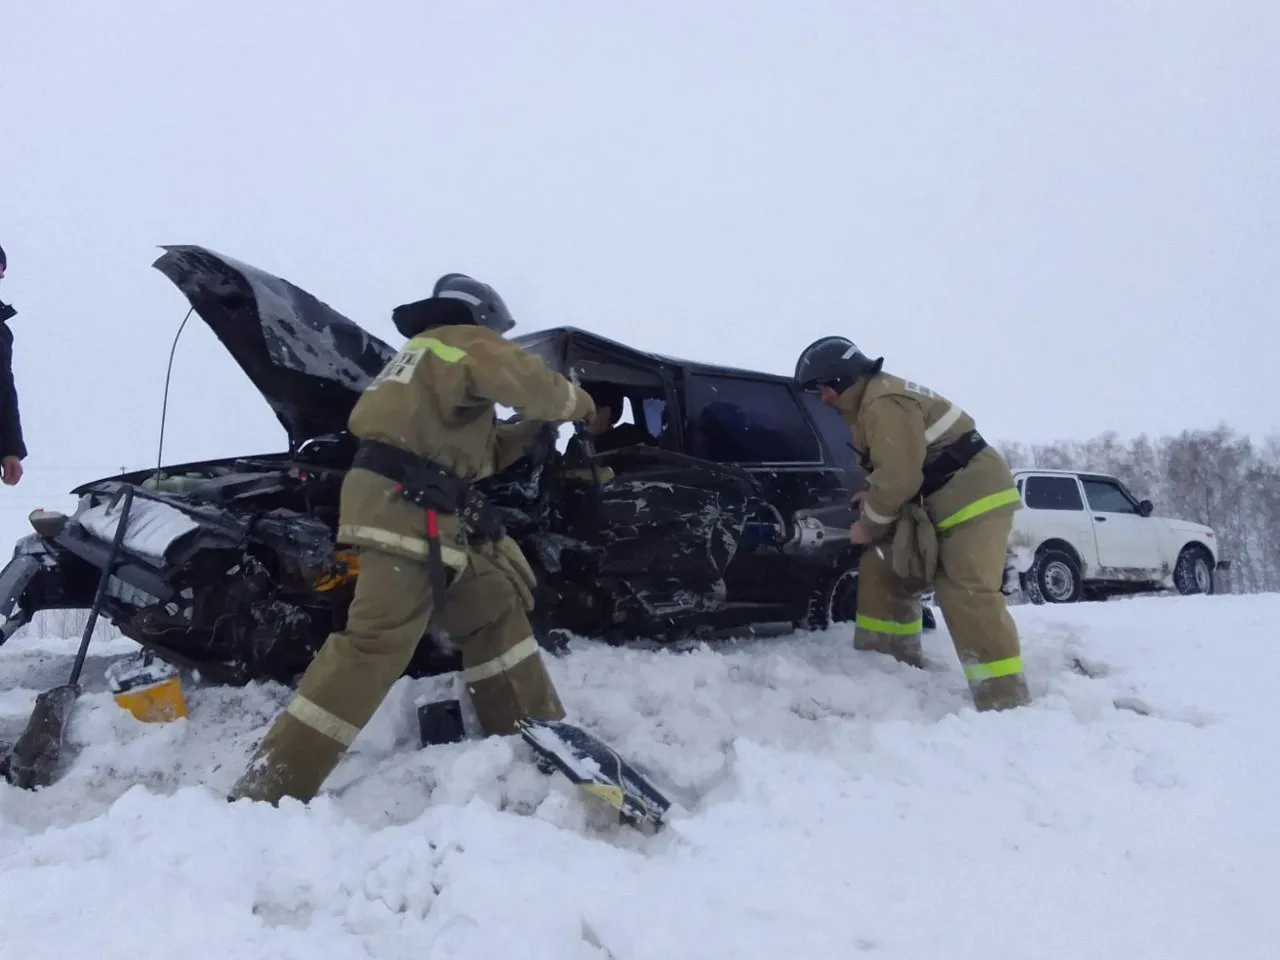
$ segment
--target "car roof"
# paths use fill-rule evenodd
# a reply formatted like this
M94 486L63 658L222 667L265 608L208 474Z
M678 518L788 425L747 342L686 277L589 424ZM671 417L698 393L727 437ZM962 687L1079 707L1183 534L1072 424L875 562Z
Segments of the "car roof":
M1078 478L1121 482L1119 477L1115 475L1091 470L1069 470L1027 467L1022 467L1011 470L1015 477L1028 474L1055 476L1064 476Z
M561 326L512 337L512 341L523 347L543 345L555 340L572 341L582 344L588 344L612 353L627 355L636 362L682 369L688 372L745 377L761 381L791 383L791 377L768 372L691 360L639 349L596 333L572 326Z

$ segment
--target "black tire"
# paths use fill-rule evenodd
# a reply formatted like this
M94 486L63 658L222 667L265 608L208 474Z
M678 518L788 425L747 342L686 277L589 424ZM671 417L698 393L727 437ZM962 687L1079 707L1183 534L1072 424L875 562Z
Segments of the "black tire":
M1215 588L1213 563L1209 551L1198 545L1188 545L1182 549L1175 567L1173 578L1176 591L1182 595L1213 594Z
M822 586L810 600L806 625L808 629L822 630L834 623L853 622L856 616L858 576L858 568L854 566L837 570L824 580Z
M858 568L852 567L841 570L825 582L824 588L809 603L808 629L824 629L834 623L849 623L856 620L858 576ZM922 606L922 627L924 631L936 630L936 618L930 606L926 604Z
M1046 547L1039 551L1027 575L1030 597L1033 603L1075 603L1081 600L1083 593L1083 582L1080 564L1072 554L1056 547Z

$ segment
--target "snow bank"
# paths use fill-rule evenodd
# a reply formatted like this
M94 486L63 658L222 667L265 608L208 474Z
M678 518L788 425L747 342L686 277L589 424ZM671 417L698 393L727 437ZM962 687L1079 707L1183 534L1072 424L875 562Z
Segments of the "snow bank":
M1279 722L1271 702L1280 666L1280 596L1137 600L1066 607L1017 607L1036 704L1026 710L982 717L971 710L944 630L926 640L930 669L918 671L851 651L848 631L833 630L680 655L618 650L583 641L550 667L575 718L660 777L686 809L651 839L619 827L565 784L535 771L524 743L504 739L417 750L413 700L444 681L401 682L311 808L226 803L222 795L287 694L280 687L188 688L191 719L160 727L136 723L96 689L82 698L69 733L70 767L59 783L38 795L0 787L0 957L130 959L147 952L183 958L497 958L656 960L849 956L1002 960L1030 958L1276 958L1280 951L1280 839L1275 814ZM20 637L0 651L0 736L16 732L40 684L55 681L74 642L49 651ZM102 655L85 675L101 677Z

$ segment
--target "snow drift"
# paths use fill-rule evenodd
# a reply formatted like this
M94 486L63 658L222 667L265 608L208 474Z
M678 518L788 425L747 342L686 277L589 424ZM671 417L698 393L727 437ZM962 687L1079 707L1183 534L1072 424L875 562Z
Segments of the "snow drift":
M283 687L187 688L191 718L164 726L142 725L116 706L99 685L104 664L133 645L111 640L92 649L85 694L69 727L70 766L57 785L34 795L0 784L0 957L114 960L152 951L184 960L260 958L448 958L670 960L825 956L1005 960L1033 958L1269 958L1280 954L1280 831L1275 824L1279 597L1160 598L1067 607L1016 607L1035 703L1021 712L974 714L944 628L925 639L930 668L918 671L852 649L849 631L837 630L681 654L614 649L582 640L549 667L577 721L654 773L684 807L655 838L620 827L561 780L538 774L518 737L417 750L414 699L445 689L445 680L401 681L311 808L226 803L223 794L288 693ZM0 737L17 733L38 690L63 679L76 640L43 643L20 636L0 651Z

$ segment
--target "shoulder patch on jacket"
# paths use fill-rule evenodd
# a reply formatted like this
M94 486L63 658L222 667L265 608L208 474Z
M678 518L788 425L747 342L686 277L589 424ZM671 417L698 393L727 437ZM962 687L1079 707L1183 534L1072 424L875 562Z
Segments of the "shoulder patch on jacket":
M903 380L903 389L907 392L912 393L927 398L936 398L935 392L929 388L913 381Z
M366 389L372 390L389 381L408 384L427 349L426 345L418 344L411 340L403 346L400 350L373 379Z
M457 363L467 356L466 350L452 346L432 336L420 335L408 341L371 382L367 389L373 389L386 382L390 381L406 384L410 383L415 371L425 355L431 354L448 363Z

